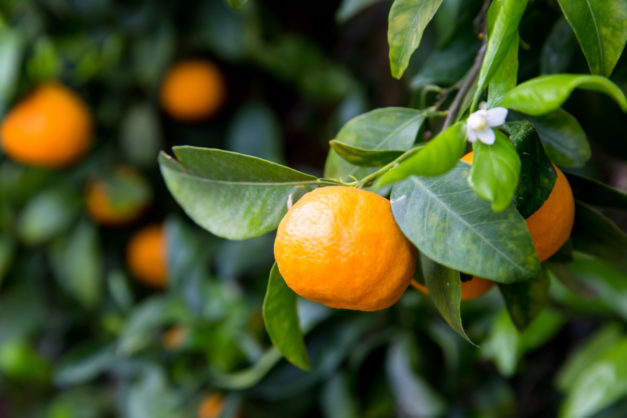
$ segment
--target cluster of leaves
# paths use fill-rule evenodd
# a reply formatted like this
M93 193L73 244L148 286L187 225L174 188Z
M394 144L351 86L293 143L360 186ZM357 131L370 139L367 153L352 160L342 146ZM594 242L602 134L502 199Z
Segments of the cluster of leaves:
M224 416L237 416L239 409L250 417L323 415L329 417L439 416L462 411L483 416L508 416L526 401L519 387L533 386L541 409L560 409L563 416L588 416L600 411L621 416L626 385L625 234L593 207L626 209L627 195L585 176L589 171L568 174L578 202L576 226L571 240L559 254L540 267L523 220L543 202L555 179L551 161L563 168L582 168L592 155L584 127L595 143L607 145L595 122L585 124L577 105L599 104L594 110L606 129L612 129L612 113L625 106L625 63L619 65L608 82L626 39L623 28L607 22L625 21L621 2L591 1L583 12L575 0L558 3L495 0L489 10L478 0L398 0L377 6L378 0L345 0L336 12L337 23L367 39L383 34L389 17L390 61L395 78L405 74L405 84L369 79L359 71L374 62L376 74L388 73L384 61L361 55L346 67L329 58L316 34L287 32L296 10L285 5L287 17L257 1L152 2L114 3L0 0L0 114L39 81L57 77L84 95L96 120L97 143L87 159L70 169L55 172L22 166L0 156L0 416L65 416L192 417L202 396L218 391L228 393ZM272 233L289 205L312 188L334 184L367 187L391 198L396 221L421 252L420 278L429 286L430 297L411 291L392 309L370 314L337 311L297 298L272 266ZM147 175L155 204L142 222L167 221L169 289L155 293L133 282L125 270L123 248L137 224L115 230L97 227L85 214L82 191L87 180L110 170L118 162L131 163ZM161 114L157 103L160 77L175 59L201 55L217 59L229 79L230 104L213 121L182 125ZM473 167L458 161L466 149L462 122L487 88L488 105L519 110L499 134L494 148L477 145ZM307 167L317 161L300 159L301 172L285 166L282 124L314 139L334 137L323 174ZM459 306L460 271L497 280L506 305L496 293ZM410 108L386 107L364 113L383 88L399 89L410 96ZM190 218L212 235L183 221L164 186L155 162L159 150L174 145L175 159L163 152L158 164L167 187ZM291 146L293 155L318 152L312 139ZM556 359L563 360L563 345L578 348L554 377ZM523 372L541 364L553 370L537 377ZM487 11L487 38L479 39L485 23L472 20ZM455 331L481 345L479 349L457 337ZM608 149L622 156L621 145L609 142ZM481 224L488 219L498 225L498 231ZM598 90L619 103L604 102ZM573 89L588 90L569 100ZM383 32L370 31L375 21Z
M275 229L290 204L312 188L335 184L370 188L390 197L395 218L403 232L421 252L420 280L428 286L430 298L452 328L469 341L461 321L461 272L498 282L510 318L497 321L511 321L520 332L528 328L548 303L552 274L565 283L572 280L564 270L578 270L572 266L591 256L621 271L626 267L618 254L627 251L627 236L608 219L588 205L625 209L625 193L575 174L570 174L578 201L572 238L557 256L541 267L524 220L542 206L552 190L556 178L553 162L570 169L583 166L591 155L585 133L576 118L561 107L577 88L609 95L624 113L627 109L627 100L621 89L609 79L627 39L622 19L627 10L622 2L595 3L584 6L567 1L560 2L565 20L571 25L593 74L546 73L518 84L520 38L518 29L528 2L501 0L486 3L479 13L483 42L468 41L469 25L463 22L448 37L413 78L411 87L420 91L421 101L413 108L382 108L357 116L343 126L333 140L322 179L252 157L210 148L174 147L176 160L163 153L160 158L161 170L170 191L189 216L202 227L215 234L230 239L247 239ZM304 369L310 366L298 324L295 295L285 286L276 267L271 271L264 306L266 328L273 342L290 361ZM443 1L395 0L389 14L388 37L392 75L399 78L404 74L427 26ZM515 112L510 122L497 132L494 146L475 141L473 167L459 161L466 150L463 117L474 111L486 90L488 107L502 106ZM451 57L469 62L467 67L451 79L452 87L443 86L449 73L460 69L440 67L463 65L460 61L445 63ZM458 52L461 48L473 50L474 62ZM428 91L439 92L430 106ZM550 37L545 49L552 48Z

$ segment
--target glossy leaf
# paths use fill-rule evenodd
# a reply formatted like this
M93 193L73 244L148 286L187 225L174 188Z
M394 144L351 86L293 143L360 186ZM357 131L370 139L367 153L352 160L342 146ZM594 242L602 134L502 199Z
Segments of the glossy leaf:
M424 120L424 113L415 109L391 107L374 110L356 117L351 120L341 128L335 139L347 145L370 150L407 150L411 148L415 141L419 130ZM352 177L360 179L373 172L374 168L364 168L353 165L340 158L335 151L331 150L326 161L324 175L328 178L335 178L345 181L351 181Z
M625 23L627 19L627 3L623 1L603 0L558 0L564 16L572 28L578 40L592 73L609 76L612 72L621 55L627 41L627 27Z
M403 416L426 417L436 417L441 415L445 409L445 405L444 401L438 393L431 387L427 381L416 373L412 367L411 358L416 353L416 349L411 342L408 337L395 341L388 350L386 361L386 369L388 381L396 398L399 409Z
M380 186L402 180L411 175L428 176L438 176L452 169L463 155L466 147L465 133L463 131L463 123L458 122L439 134L428 142L419 150L384 174L377 182Z
M539 271L540 266L524 220L513 206L496 213L490 208L490 204L476 195L468 184L467 179L470 167L460 161L454 169L440 177L428 178L413 176L394 185L391 198L393 214L403 233L429 258L448 267L470 274L491 279L498 282L510 283L535 277Z
M572 30L565 19L559 19L554 25L542 48L540 59L540 74L550 74L561 73L567 70L572 60L576 45L576 41Z
M473 163L470 170L468 181L472 188L480 197L491 202L492 209L497 212L506 209L511 203L518 184L521 166L520 159L513 144L501 131L495 130L496 138L495 143L489 146L477 140L473 145Z
M506 93L515 87L517 83L518 71L518 61L519 37L516 33L503 59L488 84L488 96L487 107L491 108L499 106L503 99Z
M383 0L343 0L338 9L335 15L335 19L339 22L344 22L350 19L372 5Z
M529 121L534 125L544 145L545 150L552 161L559 166L570 168L582 167L587 162L591 155L590 146L585 133L576 118L569 113L562 109L558 109L543 115L534 117L529 117Z
M300 327L296 302L298 296L286 285L275 263L271 270L263 306L263 314L267 332L274 346L291 362L302 369L309 370L311 366Z
M555 74L537 77L518 85L507 93L501 105L510 109L516 110L534 116L546 114L559 108L568 98L575 88L600 92L608 95L616 101L624 112L627 111L627 100L620 88L605 77L592 75L566 74Z
M505 125L511 131L510 138L519 156L521 163L521 176L515 195L514 200L516 207L523 217L527 218L539 209L549 196L555 183L556 173L553 165L546 155L537 133L532 124L527 121L515 121Z
M622 209L627 209L627 193L621 190L614 188L594 179L578 175L571 173L567 173L566 175L573 192L575 198L584 203L594 206Z
M169 190L188 215L202 227L218 236L231 239L246 239L261 235L275 229L287 210L288 201L295 201L303 194L313 189L318 183L316 178L281 165L250 156L214 149L191 147L174 147L178 161L162 153L159 159L162 174Z
M329 141L331 149L335 151L341 158L353 165L363 167L380 167L394 160L404 153L406 151L394 150L370 150L349 145L336 140Z
M605 353L591 362L572 384L571 388L562 405L559 416L563 418L588 417L617 401L627 394L627 336L618 341Z
M467 335L462 324L460 305L461 303L461 286L460 273L437 263L421 254L421 264L422 274L429 292L429 296L444 319L458 334L470 343L474 344Z
M547 304L549 297L550 280L547 272L543 268L538 276L524 283L504 284L499 284L499 289L505 301L506 306L513 323L519 331L525 330L537 317Z
M627 270L627 259L624 254L627 254L627 235L617 227L614 223L597 211L584 203L576 202L575 215L575 222L571 238L575 249L582 252L610 261L618 266Z
M492 3L488 12L488 18L489 34L487 46L479 75L477 88L479 92L486 86L499 68L502 62L508 54L513 54L510 50L511 45L517 38L519 23L527 5L527 0L497 0Z
M424 30L435 14L442 3L443 0L395 0L391 7L389 15L388 30L389 57L390 61L392 76L398 79L402 77L408 65L412 54L418 47L421 41Z

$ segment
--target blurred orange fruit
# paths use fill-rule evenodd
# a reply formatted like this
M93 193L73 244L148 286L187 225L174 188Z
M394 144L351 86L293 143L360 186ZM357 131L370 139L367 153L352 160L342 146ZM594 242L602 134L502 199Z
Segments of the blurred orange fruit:
M176 325L171 327L163 334L162 338L162 342L165 347L171 350L177 349L184 343L187 338L188 333L187 329L180 325Z
M215 114L224 101L226 92L224 78L217 66L207 60L188 60L177 64L169 70L164 79L161 88L161 103L164 108L172 117L182 120L196 120L205 118Z
M4 119L0 128L0 142L4 153L16 161L29 165L41 167L54 168L66 166L78 160L88 149L91 143L91 132L92 122L87 106L76 94L66 87L56 82L49 82L40 86L11 109Z
M130 240L127 247L127 262L132 274L140 281L149 286L156 288L164 288L167 284L167 242L163 225L159 224L145 227L137 232Z
M130 166L118 166L113 171L112 175L108 178L95 180L88 183L86 191L86 201L88 211L93 220L103 225L110 226L125 225L137 219L149 204L151 197L150 189L147 181L138 170Z
M554 187L546 200L536 212L526 219L527 226L536 250L540 262L545 261L557 252L566 242L569 238L574 224L574 216L575 208L574 199L571 188L564 174L555 165L556 177ZM470 152L461 159L470 164L472 164L474 153Z
M350 187L332 186L317 189L304 195L287 213L279 225L274 247L274 252L278 268L286 283L293 291L305 298L335 308L371 311L387 308L396 302L407 288L415 270L416 254L414 247L403 234L393 218L390 201L372 192Z
M495 282L477 277L473 277L467 281L461 281L461 300L464 301L473 299L483 295L493 288L495 286ZM415 280L411 280L411 285L425 294L428 294L428 288Z
M225 397L221 394L214 394L207 396L202 400L198 410L198 418L219 418L224 410L225 406Z

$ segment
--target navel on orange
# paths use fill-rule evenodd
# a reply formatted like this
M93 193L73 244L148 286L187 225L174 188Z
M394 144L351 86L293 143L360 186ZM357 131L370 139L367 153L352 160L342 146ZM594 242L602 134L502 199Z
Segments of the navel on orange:
M165 228L161 225L150 225L137 232L130 240L127 247L127 262L133 276L145 284L152 287L159 288L164 288L167 284L167 242L165 234Z
M184 120L196 120L205 118L215 114L222 104L225 98L225 80L217 66L207 60L187 60L179 63L169 70L164 79L161 88L161 104L168 114L177 119Z
M56 82L50 82L40 86L15 106L6 116L0 128L0 143L5 154L16 161L33 166L53 168L66 166L78 160L88 149L91 143L91 118L86 105L77 95L66 87Z
M403 234L393 218L390 201L372 192L344 186L331 186L317 189L304 195L288 212L279 225L274 247L275 258L280 272L288 286L300 296L335 308L371 311L387 308L396 302L407 288L415 270L416 250Z

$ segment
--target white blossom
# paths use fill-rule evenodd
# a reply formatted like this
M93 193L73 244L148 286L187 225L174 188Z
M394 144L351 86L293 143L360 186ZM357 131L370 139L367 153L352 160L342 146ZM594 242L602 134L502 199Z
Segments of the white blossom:
M466 121L466 134L469 141L473 143L478 139L485 144L490 145L495 142L495 135L492 128L502 125L505 121L508 110L502 107L498 107L487 110L484 102L482 103L479 110L471 114Z

